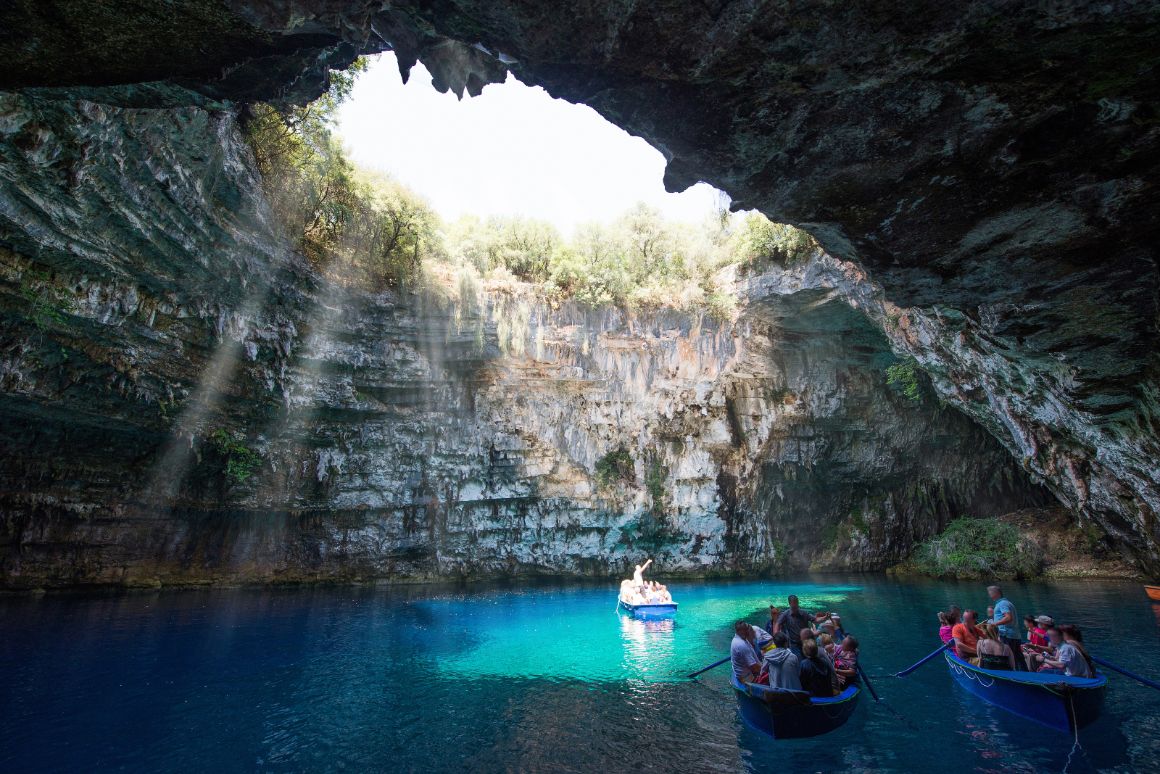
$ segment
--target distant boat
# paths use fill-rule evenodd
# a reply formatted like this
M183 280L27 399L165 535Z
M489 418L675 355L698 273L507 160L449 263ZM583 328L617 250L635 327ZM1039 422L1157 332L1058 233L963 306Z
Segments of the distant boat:
M632 604L626 601L622 598L618 598L620 606L635 617L646 618L654 618L674 615L677 611L678 605L676 602L652 604Z
M1057 730L1068 733L1094 722L1101 712L1107 681L1106 675L1098 674L1093 678L1080 678L1048 673L984 669L962 660L948 650L944 654L949 670L956 681L969 692L994 705L1017 715Z
M1145 592L1149 598L1154 601L1160 602L1160 586L1144 585Z
M741 683L735 675L731 675L731 684L738 696L739 706L744 722L753 729L777 739L806 738L825 734L845 724L855 710L862 689L852 684L836 696L823 698L813 697L804 692L770 687L765 685Z

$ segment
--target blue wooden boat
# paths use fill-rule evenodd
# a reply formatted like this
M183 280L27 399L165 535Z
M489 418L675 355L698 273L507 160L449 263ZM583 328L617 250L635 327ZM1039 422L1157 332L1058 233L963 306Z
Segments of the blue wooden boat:
M752 729L778 739L805 738L818 736L832 731L846 723L856 708L861 689L855 684L849 686L836 696L824 698L812 697L807 693L754 684L743 684L731 673L731 684L738 696L739 706L743 721Z
M670 616L675 614L678 607L678 603L652 604L633 605L619 599L619 606L635 617L644 618L654 618Z
M1092 678L1079 678L1056 674L982 669L959 658L950 650L943 653L953 678L970 693L1009 712L1057 730L1069 733L1094 721L1100 714L1106 690L1107 676L1098 673Z

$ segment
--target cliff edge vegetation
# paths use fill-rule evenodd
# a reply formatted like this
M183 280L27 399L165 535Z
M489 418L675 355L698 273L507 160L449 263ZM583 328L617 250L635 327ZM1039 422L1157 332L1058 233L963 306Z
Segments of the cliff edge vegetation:
M787 264L806 260L818 248L813 238L800 229L772 222L756 211L729 213L726 201L699 225L665 220L656 209L640 203L610 223L585 223L567 238L549 222L519 215L482 217L469 215L445 223L421 196L389 177L357 168L348 158L333 127L338 107L348 98L356 76L366 68L365 60L359 60L349 71L332 73L330 91L306 107L249 106L246 115L246 132L275 215L286 232L313 264L333 278L373 290L416 289L441 283L451 276L455 285L489 280L526 282L547 302L572 300L590 307L702 309L720 320L732 317L737 307L729 269L745 272L759 271L771 262Z

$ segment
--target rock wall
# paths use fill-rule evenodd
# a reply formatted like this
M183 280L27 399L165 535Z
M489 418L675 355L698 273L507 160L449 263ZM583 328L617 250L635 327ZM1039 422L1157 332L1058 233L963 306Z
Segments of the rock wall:
M821 254L804 263L737 280L745 312L724 322L666 311L635 315L549 306L522 289L448 283L441 293L368 295L309 268L277 234L230 113L194 108L128 109L26 96L0 100L0 439L0 564L3 586L483 577L509 573L610 575L648 553L670 574L882 568L960 513L987 514L1042 502L1045 496L976 425L929 394L913 403L884 384L891 343L850 300L865 283L855 266ZM259 456L259 466L243 483L229 478L215 432L230 433Z

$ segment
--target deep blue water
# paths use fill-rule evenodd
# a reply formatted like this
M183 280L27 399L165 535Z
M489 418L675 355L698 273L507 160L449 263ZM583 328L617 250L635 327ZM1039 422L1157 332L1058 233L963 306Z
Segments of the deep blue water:
M905 681L886 677L937 646L935 611L951 603L986 608L981 584L899 583L875 576L790 582L670 584L682 608L673 622L644 623L616 614L614 585L501 588L325 588L57 595L0 598L0 771L496 771L1062 771L1072 740L997 710L961 692L936 660ZM773 742L742 725L724 666L692 682L679 677L726 654L732 621L792 592L823 607L838 610L862 641L862 661L901 720L866 697L848 725L819 739ZM1157 677L1160 672L1160 609L1150 606L1138 584L1087 582L1012 584L1007 594L1020 608L1082 623L1094 653ZM1160 693L1114 677L1103 718L1083 732L1070 771L1160 771Z

